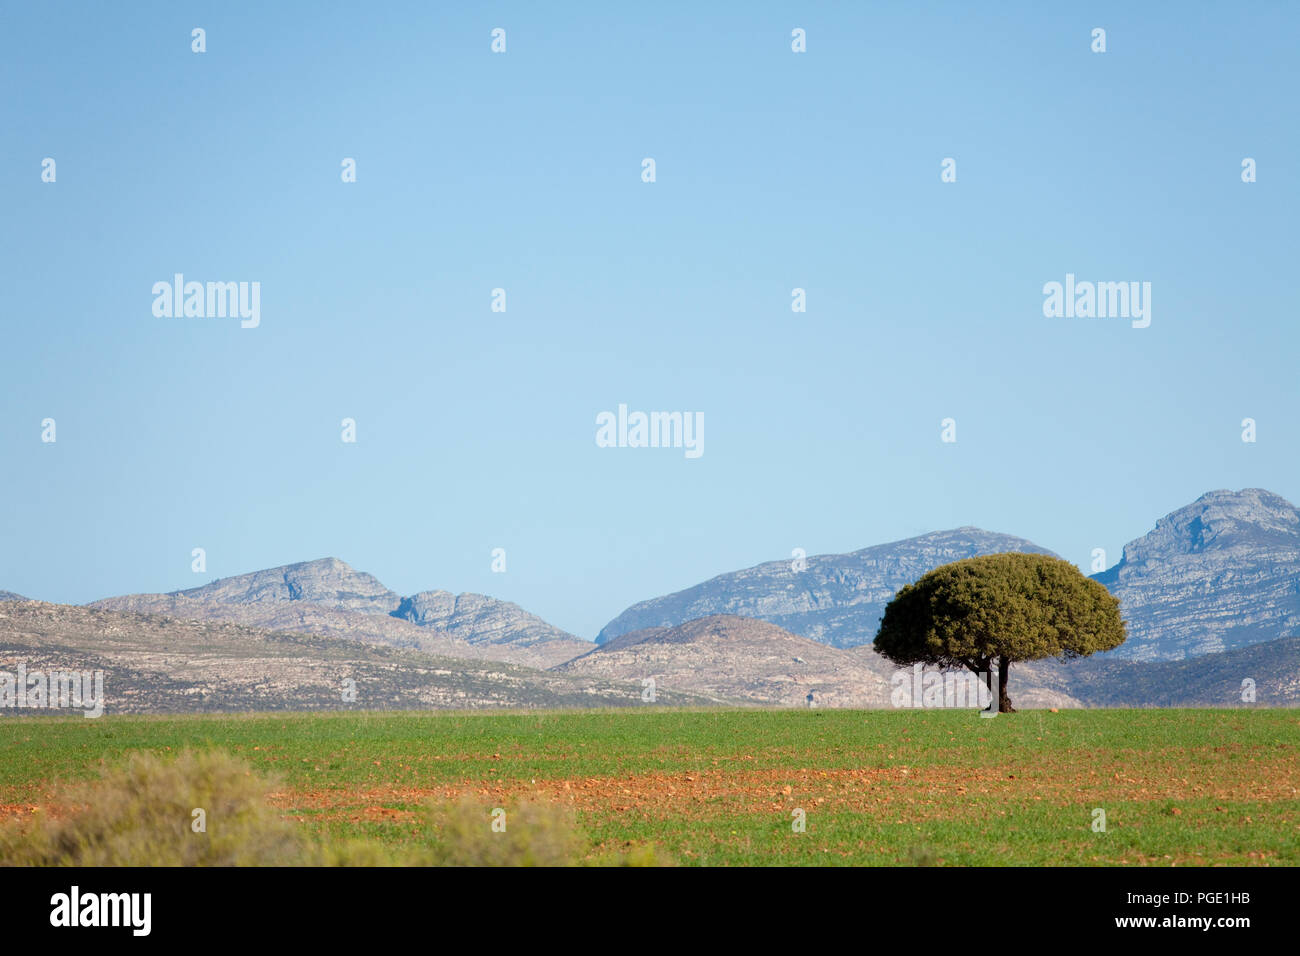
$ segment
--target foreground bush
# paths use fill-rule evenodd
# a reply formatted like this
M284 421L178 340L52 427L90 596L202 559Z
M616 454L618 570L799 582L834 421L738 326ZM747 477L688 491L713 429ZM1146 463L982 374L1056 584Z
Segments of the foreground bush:
M0 826L0 866L557 866L584 865L590 852L588 841L568 809L545 803L518 803L505 808L491 808L469 799L430 807L424 844L394 849L372 840L322 841L308 838L306 830L283 818L267 799L274 785L243 762L221 751L183 752L169 759L147 752L134 753L124 764L103 769L97 780L62 788L56 796L57 816L40 815ZM652 847L641 846L595 858L594 865L649 866L666 865Z
M305 862L306 848L300 831L266 802L272 783L253 773L247 765L220 751L182 753L168 760L147 752L134 753L124 765L103 770L98 780L62 791L58 803L73 812L55 819L40 817L26 824L12 823L0 829L0 863L7 865L66 866L217 866L290 865Z

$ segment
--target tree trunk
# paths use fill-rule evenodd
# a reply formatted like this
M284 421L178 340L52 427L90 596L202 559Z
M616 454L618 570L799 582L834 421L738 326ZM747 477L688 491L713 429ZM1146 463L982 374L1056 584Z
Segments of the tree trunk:
M999 690L999 700L998 713L1011 713L1015 711L1008 693L1008 684L1010 660L1005 655L998 658Z

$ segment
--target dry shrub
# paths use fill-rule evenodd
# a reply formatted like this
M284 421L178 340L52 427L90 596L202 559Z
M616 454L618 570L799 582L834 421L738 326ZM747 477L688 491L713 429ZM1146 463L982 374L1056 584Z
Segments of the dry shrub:
M185 752L167 760L148 752L136 752L125 764L103 770L98 780L65 790L57 802L73 811L59 818L39 818L25 825L14 822L0 829L0 864L50 866L212 866L291 865L310 861L300 830L282 818L265 800L273 785L242 762L221 751ZM206 832L193 832L195 808L205 811Z
M653 844L628 844L628 848L610 852L597 858L591 865L603 867L672 867L677 865L673 859Z
M182 752L169 760L146 751L132 754L125 763L103 769L97 780L61 788L54 803L68 811L53 817L43 815L0 825L0 865L65 866L565 866L585 864L590 847L569 809L540 801L507 806L504 831L493 830L493 808L467 797L431 808L427 844L393 848L367 839L309 839L301 827L285 819L266 800L275 785L229 754L218 751ZM629 846L590 861L603 866L672 866L650 846ZM205 832L193 831L195 808L205 810Z
M303 861L307 865L330 867L364 867L419 866L422 862L420 854L388 847L377 841L359 838L338 841L326 840L315 850L311 859Z
M565 808L542 802L523 802L505 808L505 828L501 833L493 830L493 809L469 798L432 807L431 820L435 840L430 849L429 865L438 866L566 866L580 864L588 846L586 837L578 828L571 813Z

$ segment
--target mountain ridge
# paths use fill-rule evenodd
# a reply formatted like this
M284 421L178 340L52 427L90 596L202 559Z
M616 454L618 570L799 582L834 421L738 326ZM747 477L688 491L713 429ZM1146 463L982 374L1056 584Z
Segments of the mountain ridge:
M799 635L838 647L851 647L872 642L886 603L899 588L939 565L964 558L1006 550L1053 555L1051 551L1020 537L965 526L868 547L843 554L808 556L804 567L797 571L793 560L768 561L742 570L720 574L689 588L633 604L600 630L596 643L602 643L630 631L659 626L675 626L693 618L722 614L749 616L775 623Z
M374 575L354 569L342 560L331 556L221 578L200 586L168 592L122 595L91 602L88 607L139 612L152 611L195 620L221 620L274 629L290 628L311 633L419 649L469 659L489 659L545 668L583 652L591 644L550 624L513 603L483 595L428 591L406 598L382 584Z
M1118 564L1092 576L1118 596L1130 634L1125 644L1108 655L1123 659L1177 660L1300 634L1300 509L1267 489L1213 490L1160 518L1152 530L1128 543ZM873 642L884 607L899 588L944 563L998 551L1054 554L1029 540L967 525L836 555L810 555L801 571L790 560L772 561L711 577L699 584L631 605L600 630L598 644L644 628L677 626L691 619L720 614L749 616L777 624L795 634L838 647L864 646Z

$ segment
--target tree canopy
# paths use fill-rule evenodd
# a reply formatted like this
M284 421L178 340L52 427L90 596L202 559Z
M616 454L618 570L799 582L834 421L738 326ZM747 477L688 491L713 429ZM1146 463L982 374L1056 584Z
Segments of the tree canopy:
M959 560L935 569L898 591L887 607L873 647L881 654L898 665L930 664L945 668L964 667L990 677L994 663L999 669L999 712L1013 712L1006 687L1010 663L1051 657L1071 659L1118 647L1127 636L1117 600L1103 585L1084 576L1073 564L1047 555L1011 552Z

